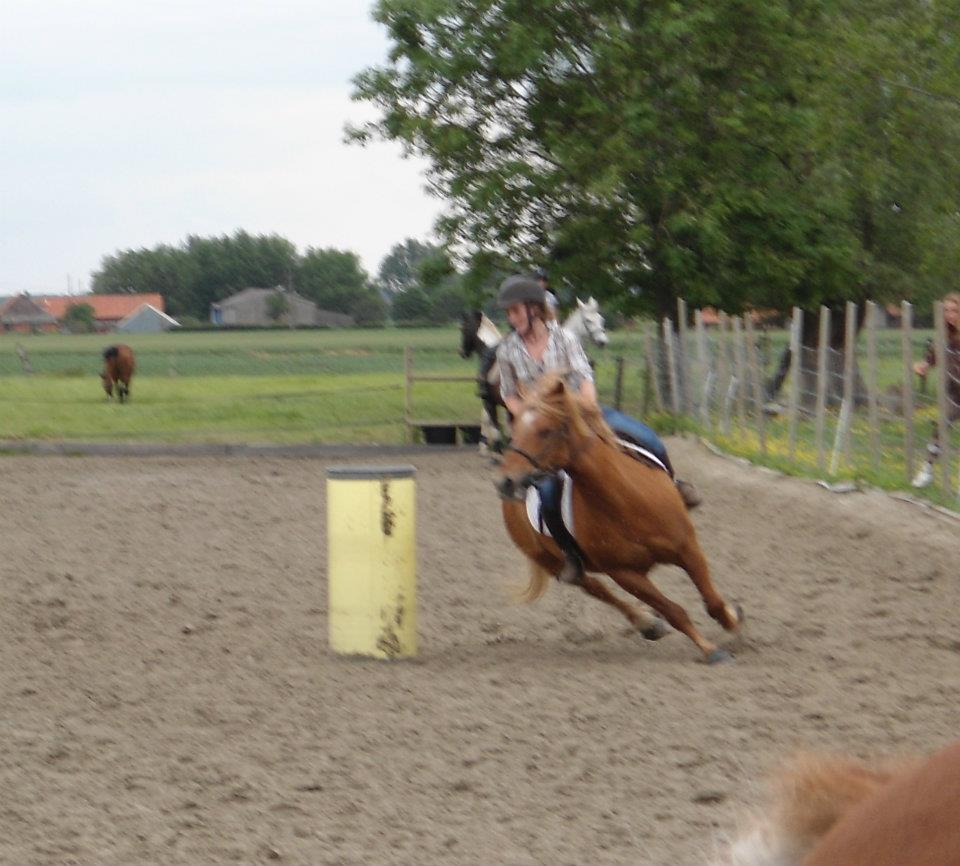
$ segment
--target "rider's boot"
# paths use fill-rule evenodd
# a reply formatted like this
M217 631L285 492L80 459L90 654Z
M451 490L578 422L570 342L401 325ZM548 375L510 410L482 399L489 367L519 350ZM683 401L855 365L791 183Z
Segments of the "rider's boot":
M564 555L564 563L557 577L560 582L573 585L583 585L585 577L584 557L579 545L567 528L563 521L560 504L562 489L560 479L555 475L548 475L537 480L535 484L540 494L542 520Z
M560 572L556 575L559 582L572 585L582 585L585 579L586 573L581 559L579 553L571 550L564 550L564 563Z
M702 503L702 496L693 484L684 480L677 478L675 484L688 511L692 510Z

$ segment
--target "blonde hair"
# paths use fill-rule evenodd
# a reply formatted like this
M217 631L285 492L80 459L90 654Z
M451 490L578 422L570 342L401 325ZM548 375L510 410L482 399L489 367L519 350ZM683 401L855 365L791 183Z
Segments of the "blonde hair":
M951 302L955 304L960 308L960 293L956 292L950 292L943 296L942 303Z

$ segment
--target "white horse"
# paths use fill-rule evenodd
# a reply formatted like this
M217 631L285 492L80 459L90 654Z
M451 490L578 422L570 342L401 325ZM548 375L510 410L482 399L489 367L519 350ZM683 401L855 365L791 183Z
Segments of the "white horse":
M577 297L577 307L563 323L563 327L574 334L583 342L588 338L592 343L601 348L606 347L608 343L608 338L605 328L605 321L595 298L591 296L586 303Z
M480 448L482 452L502 450L503 438L499 424L498 407L504 405L499 392L500 379L499 368L494 355L502 336L495 323L479 310L465 312L462 317L460 354L464 359L475 353L480 360L478 386L482 404ZM582 341L588 339L595 345L602 348L608 344L609 339L605 329L605 321L595 298L591 297L585 302L577 297L577 307L561 326Z

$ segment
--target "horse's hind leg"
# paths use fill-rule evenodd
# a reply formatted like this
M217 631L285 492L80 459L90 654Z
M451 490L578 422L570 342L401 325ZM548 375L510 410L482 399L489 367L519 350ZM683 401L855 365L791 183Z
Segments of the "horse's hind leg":
M581 585L582 589L588 594L614 607L622 613L630 623L632 627L638 631L648 640L658 640L668 632L666 625L662 619L642 608L629 603L615 595L604 582L597 578L588 574Z
M695 627L684 608L667 597L652 583L645 572L622 570L610 572L610 576L622 587L661 614L672 627L686 635L702 652L707 662L712 663L726 660L732 657L729 653L704 638Z
M742 614L726 603L716 588L710 575L708 563L696 540L692 540L684 551L679 564L688 574L702 597L707 611L725 630L734 631L738 629L741 623Z

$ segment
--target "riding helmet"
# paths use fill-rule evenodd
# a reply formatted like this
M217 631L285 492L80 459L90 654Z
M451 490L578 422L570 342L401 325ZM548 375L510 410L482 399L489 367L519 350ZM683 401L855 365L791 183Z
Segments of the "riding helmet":
M501 283L498 294L498 306L504 309L514 304L523 303L545 303L545 291L536 280L530 277L519 275L508 277Z

